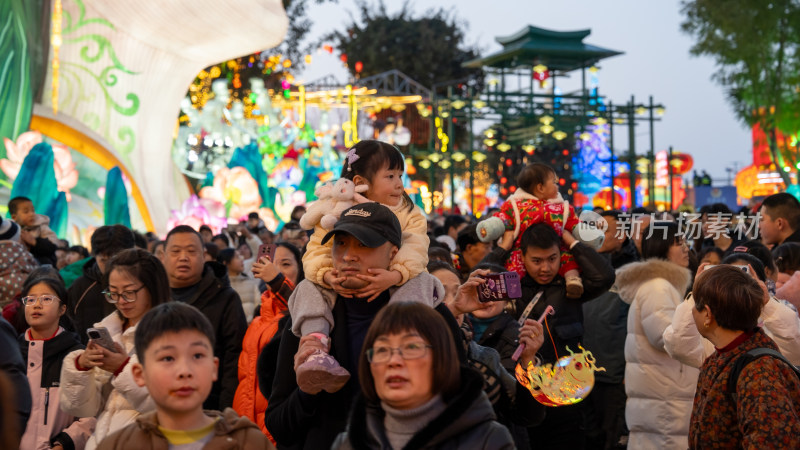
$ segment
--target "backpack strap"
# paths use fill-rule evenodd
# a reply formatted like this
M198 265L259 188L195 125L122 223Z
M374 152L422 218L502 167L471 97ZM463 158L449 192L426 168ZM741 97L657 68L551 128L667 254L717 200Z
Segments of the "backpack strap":
M760 347L750 350L743 355L737 358L729 375L727 386L727 393L736 404L737 399L736 388L737 382L741 372L747 364L763 356L769 356L781 360L794 370L797 376L800 377L800 370L783 355L779 352L773 349Z

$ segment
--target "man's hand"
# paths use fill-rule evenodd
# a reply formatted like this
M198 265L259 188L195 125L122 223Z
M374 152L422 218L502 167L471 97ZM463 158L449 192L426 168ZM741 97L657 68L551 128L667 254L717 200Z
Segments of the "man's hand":
M301 337L297 352L294 357L294 371L296 373L300 365L302 365L308 358L310 356L318 351L329 352L329 347L323 344L317 337L310 335L305 336ZM305 392L308 394L314 395L320 392L321 388L315 392Z
M20 227L20 239L25 243L30 246L34 246L36 243L36 239L34 235L28 231Z
M280 272L276 265L270 261L268 256L264 256L253 263L252 270L255 277L260 279L267 283L271 282L273 280L278 276Z
M376 298L383 292L391 287L396 285L402 281L402 276L399 271L394 270L390 271L383 269L368 269L369 275L358 274L356 277L369 283L368 285L356 291L355 296L359 298L367 298L368 303Z
M541 324L532 319L526 319L524 325L520 328L519 343L526 345L520 357L519 363L522 364L522 367L526 368L529 361L535 363L536 354L544 343L543 328Z
M453 302L447 305L453 315L457 317L458 315L470 313L480 309L485 309L491 306L491 302L481 303L478 299L478 293L477 288L487 281L482 277L490 273L490 270L483 269L472 272L468 280L460 286Z

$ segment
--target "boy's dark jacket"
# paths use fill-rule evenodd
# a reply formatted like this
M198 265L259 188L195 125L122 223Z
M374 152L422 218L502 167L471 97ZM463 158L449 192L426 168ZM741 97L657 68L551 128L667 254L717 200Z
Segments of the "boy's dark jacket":
M275 448L258 427L245 417L239 417L233 409L228 408L224 411L205 411L206 415L220 418L215 424L214 431L215 435L203 448L218 450L229 449L258 450ZM110 435L99 444L98 450L125 449L150 450L168 450L169 444L166 438L158 428L156 413L155 411L137 417L136 422Z
M615 280L615 272L608 259L579 241L571 250L580 268L584 289L583 295L576 299L567 298L564 278L558 275L548 284L542 286L527 274L522 279L522 297L516 301L516 316L517 320L537 291L544 290L544 294L528 318L537 320L548 306L552 306L555 311L554 316L548 316L544 330L545 338L539 353L544 363L552 363L557 360L554 345L557 349L558 357L570 355L566 347L577 353L583 336L583 317L582 304L597 297L611 288ZM511 253L501 248L496 248L481 262L490 262L502 265Z

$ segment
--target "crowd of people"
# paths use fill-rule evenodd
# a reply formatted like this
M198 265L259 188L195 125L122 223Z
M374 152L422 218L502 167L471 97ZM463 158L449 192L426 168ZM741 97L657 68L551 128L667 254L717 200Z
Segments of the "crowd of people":
M496 218L498 239L486 239L487 223L463 215L426 216L403 190L404 157L394 146L378 141L362 141L349 150L340 176L364 188L365 201L344 209L333 225L320 221L308 230L299 223L306 209L298 206L280 230L267 230L256 213L216 235L209 227L176 226L162 239L115 224L94 231L89 249L59 240L28 198L14 198L9 205L10 218L0 221L0 307L0 448L44 449L201 448L301 448L650 449L722 447L800 448L800 381L792 365L800 362L800 202L785 192L767 197L753 215L736 217L724 204L703 206L695 216L597 210L602 242L584 239L576 209L561 198L554 170L536 163L522 169L514 195L485 217ZM514 374L518 366L553 364L579 347L590 350L600 367L588 398L569 406L544 406ZM482 303L478 294L490 273L513 272L520 278L521 297ZM542 299L523 317L523 312L538 293ZM274 244L272 254L264 255L261 244Z

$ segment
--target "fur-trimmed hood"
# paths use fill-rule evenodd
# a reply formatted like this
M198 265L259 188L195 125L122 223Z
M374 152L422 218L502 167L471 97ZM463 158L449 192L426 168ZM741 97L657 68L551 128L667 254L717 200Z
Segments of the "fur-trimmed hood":
M691 272L687 269L679 266L666 260L658 259L649 259L649 260L627 264L616 271L616 281L613 289L619 293L621 299L629 304L632 303L639 288L644 283L655 278L661 278L669 282L681 295L686 292L692 282Z
M542 200L537 197L521 188L519 188L507 198L506 201L513 200ZM551 203L560 203L564 202L564 200L560 192L559 192L556 198L544 200Z

